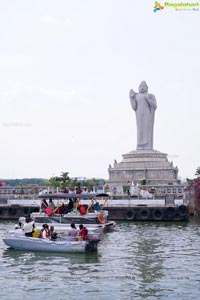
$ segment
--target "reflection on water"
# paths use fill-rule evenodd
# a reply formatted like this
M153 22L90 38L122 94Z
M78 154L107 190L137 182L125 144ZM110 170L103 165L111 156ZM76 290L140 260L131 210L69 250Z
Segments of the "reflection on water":
M200 262L199 258L200 232L200 218L193 218L188 222L170 222L118 223L115 231L106 235L104 239L99 245L98 253L77 254L51 253L17 251L7 248L0 240L0 261L1 265L0 276L2 283L7 288L0 291L1 299L13 299L13 291L15 291L15 299L18 300L22 298L31 299L47 298L66 299L66 297L70 299L135 299L198 299L200 291ZM0 236L2 237L5 231L13 228L13 222L0 223Z
M32 252L20 251L9 248L6 248L2 253L2 259L8 263L8 264L24 266L23 265L29 266L28 265L33 267L35 263L36 264L49 265L49 261L50 262L55 265L59 265L63 260L66 263L75 264L73 263L84 264L86 263L89 264L97 263L99 259L98 258L98 253L57 253L55 254L47 252L48 253L42 252Z
M139 275L142 279L144 283L152 283L152 282L160 280L163 275L162 269L162 265L163 259L159 252L159 240L154 238L150 240L143 238L142 238L140 242L138 244L138 248L137 250L138 252L136 256L135 265L139 272Z

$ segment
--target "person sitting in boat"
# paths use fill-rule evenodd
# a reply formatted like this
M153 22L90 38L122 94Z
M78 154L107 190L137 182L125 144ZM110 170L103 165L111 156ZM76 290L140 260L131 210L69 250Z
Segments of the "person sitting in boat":
M45 239L49 238L49 228L47 224L43 224L42 227L41 231L40 232L40 238Z
M43 238L43 232L45 229L45 224L43 224L41 229L39 233L39 237L42 238Z
M70 197L69 202L66 206L64 203L60 206L58 208L57 213L64 214L66 214L72 211L73 211L74 204L73 202L73 198L72 200Z
M80 199L76 198L75 199L75 211L76 213L80 213L82 215L86 214L87 211L86 206L81 204Z
M20 236L25 234L21 227L22 227L22 225L20 221L19 223L15 225L15 232L14 232L16 236Z
M74 201L74 210L76 213L79 212L79 208L80 200L77 198L75 198Z
M77 236L78 236L79 230L76 228L75 223L71 223L71 228L68 233L68 236L71 238L69 239L76 240Z
M52 199L50 198L49 200L48 207L53 210L55 209L55 205Z
M34 222L30 217L26 217L25 224L24 222L23 229L25 233L25 237L26 236L32 237L32 235L34 227Z
M34 226L32 236L32 237L37 238L39 238L39 232L37 226L36 228L34 224Z
M101 211L101 207L99 203L100 202L96 202L93 206L93 209L96 211Z
M63 214L67 213L67 208L63 202L62 204L57 207L53 212L59 214Z
M51 225L49 231L49 236L50 240L54 240L53 241L57 240L58 237L56 232L54 230L54 226Z
M82 241L88 240L88 231L86 227L84 227L81 223L79 226L79 231L78 240L84 240Z
M69 202L67 207L68 211L69 212L73 211L74 205L73 199L71 198L69 198Z
M41 201L40 208L40 213L44 213L46 208L48 207L48 203L47 203L46 199L42 199Z
M56 241L58 237L56 232L53 232L51 238L52 241Z
M53 224L52 226L51 224L49 231L49 237L51 240L53 233L55 233L54 228Z
M55 206L52 199L50 199L48 205L49 206L45 208L45 213L49 216L50 216L54 213L55 207Z

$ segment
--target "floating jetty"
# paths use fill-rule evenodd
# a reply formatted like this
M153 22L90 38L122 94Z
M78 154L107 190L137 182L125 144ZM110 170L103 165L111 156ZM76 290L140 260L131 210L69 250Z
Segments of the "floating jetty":
M184 198L175 198L174 196L170 198L168 197L149 199L143 199L135 198L112 200L108 201L106 205L105 204L105 208L109 213L109 218L114 220L129 221L174 221L187 220L189 216L189 209L185 202Z
M31 205L9 204L1 204L0 207L0 219L7 220L17 219L22 216L28 216L33 212L39 212L39 206L37 205Z
M167 207L147 206L138 206L126 207L122 206L118 207L109 207L105 208L108 210L109 215L109 219L115 220L128 221L176 221L187 220L189 216L189 212L188 207L184 205L180 205L180 206L173 207L171 206Z
M183 199L177 198L171 198L171 204L169 200L165 198L153 199L148 199L130 198L132 197L124 199L110 199L105 203L104 209L108 211L108 219L118 221L178 221L187 220L189 216L189 207L185 204ZM0 219L17 219L22 216L27 216L34 212L39 212L39 204L20 204L20 200L18 200L18 204L0 204Z

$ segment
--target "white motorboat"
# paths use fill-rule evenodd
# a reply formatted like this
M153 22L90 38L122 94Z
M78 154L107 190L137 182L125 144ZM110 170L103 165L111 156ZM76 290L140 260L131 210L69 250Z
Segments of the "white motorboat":
M92 231L98 229L101 231L102 229L104 233L107 232L112 231L115 225L115 221L108 221L108 211L103 209L107 199L104 199L109 196L106 194L77 194L71 193L67 194L63 193L58 193L54 194L45 194L39 195L39 199L54 199L66 201L72 198L74 202L76 202L74 209L66 213L57 213L59 205L55 210L48 210L44 212L35 212L31 214L31 218L34 220L37 227L41 227L45 223L49 225L49 226L53 225L55 230L59 232L70 229L70 223L74 223L77 225L82 224ZM82 206L84 209L84 213L78 208ZM105 202L100 205L101 201ZM61 206L65 203L63 202L60 206Z
M97 235L90 238L88 236L88 240L84 241L74 241L67 238L61 238L58 240L53 240L38 238L28 237L22 234L18 235L16 235L14 231L12 231L6 235L3 239L4 243L8 246L12 248L17 250L34 251L56 252L71 253L77 253L92 252L97 251L97 245L100 240Z

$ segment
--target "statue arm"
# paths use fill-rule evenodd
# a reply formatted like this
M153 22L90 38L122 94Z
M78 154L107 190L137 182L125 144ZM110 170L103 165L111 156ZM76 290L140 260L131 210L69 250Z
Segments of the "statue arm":
M136 97L137 93L135 93L131 88L129 95L130 100L131 104L131 105L134 111L135 110L136 112L137 108L137 104Z
M145 98L149 105L155 110L157 109L157 104L155 96L152 94L147 94L149 95L145 96Z

